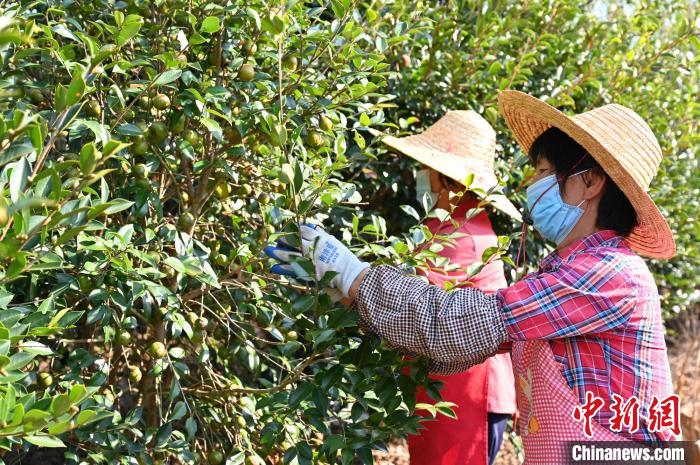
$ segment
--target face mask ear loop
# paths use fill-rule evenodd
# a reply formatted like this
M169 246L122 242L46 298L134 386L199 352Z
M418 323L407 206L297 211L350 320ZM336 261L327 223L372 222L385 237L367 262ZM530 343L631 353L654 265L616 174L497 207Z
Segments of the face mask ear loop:
M523 217L523 221L521 237L519 244L516 260L516 275L520 267L520 261L522 255L522 266L523 264L522 276L526 275L527 271L526 250L526 246L527 224L533 224L528 211ZM561 178L556 178L557 184L567 176L587 158L590 153L586 152ZM554 184L542 192L537 198L530 209L530 211L533 210L536 205L546 192L547 192L556 184Z

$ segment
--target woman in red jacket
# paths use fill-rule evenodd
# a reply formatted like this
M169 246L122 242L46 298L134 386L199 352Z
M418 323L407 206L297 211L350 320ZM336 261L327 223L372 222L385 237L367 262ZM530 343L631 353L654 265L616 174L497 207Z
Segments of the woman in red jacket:
M470 277L467 271L471 265L480 262L486 248L497 246L497 239L485 210L467 219L468 213L479 206L479 200L470 193L463 195L465 179L468 173L475 173L473 184L487 188L497 184L493 169L496 141L495 132L481 116L472 111L451 111L421 134L403 138L386 137L382 140L391 147L421 163L421 168L416 175L416 200L428 209L437 208L450 212L450 218L444 221L429 217L424 224L435 235L455 235L454 242L445 246L438 255L449 260L447 267L433 265L422 273L431 284L445 288L452 284L472 286L490 293L507 286L501 261L488 262L478 274ZM500 447L508 419L515 413L515 387L510 355L498 354L464 372L448 376L433 375L429 376L444 383L440 393L444 401L455 403L456 420L443 415L423 423L424 429L417 435L409 435L408 442L412 465L448 465L487 464L492 464ZM520 215L515 207L503 196L496 196L494 206L509 215L519 219ZM416 397L418 403L435 403L421 388Z

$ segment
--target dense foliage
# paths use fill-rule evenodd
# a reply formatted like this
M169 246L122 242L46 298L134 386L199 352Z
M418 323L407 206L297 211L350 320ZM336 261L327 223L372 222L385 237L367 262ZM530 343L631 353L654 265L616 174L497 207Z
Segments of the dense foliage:
M261 249L282 235L294 242L298 221L321 221L368 259L418 264L437 249L417 251L417 245L433 238L418 224L421 208L410 204L412 175L408 162L386 154L366 130L368 126L414 131L439 117L445 109L471 107L484 114L499 130L505 188L518 200L525 173L495 107L498 88L522 89L576 112L612 100L635 107L651 124L668 155L653 192L671 218L679 245L679 259L654 265L669 308L687 304L697 283L697 175L697 73L698 25L693 11L677 3L675 17L661 3L603 14L572 2L451 2L334 0L328 3L293 1L279 7L260 1L143 0L75 2L71 1L3 2L0 13L0 449L67 446L68 463L189 463L372 463L371 452L391 436L416 430L414 389L427 381L421 364L403 373L401 356L358 330L356 314L333 304L327 295L269 274ZM515 229L501 217L498 230L507 236ZM449 404L417 407L450 414ZM507 256L508 236L491 257ZM428 382L428 389L438 398L437 385Z

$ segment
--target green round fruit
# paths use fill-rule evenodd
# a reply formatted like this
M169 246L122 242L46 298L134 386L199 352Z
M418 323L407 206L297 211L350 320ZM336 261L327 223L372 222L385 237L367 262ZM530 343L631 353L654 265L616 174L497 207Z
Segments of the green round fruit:
M261 205L265 205L269 203L270 202L270 198L269 194L265 193L261 193L258 197L258 201Z
M244 416L238 416L236 420L239 427L243 428L247 427L247 423Z
M320 147L324 145L326 141L324 134L320 132L316 131L311 131L308 135L307 139L307 143L312 147L316 148Z
M189 212L184 212L180 217L178 220L178 224L179 228L186 230L188 230L194 225L195 221L195 217Z
M0 226L4 227L8 223L9 219L9 216L7 208L3 205L0 205Z
M230 126L226 126L223 131L224 137L229 144L234 145L238 145L242 143L242 138L239 130L235 127Z
M224 460L224 454L220 451L216 450L218 451L211 451L207 456L208 463L211 465L220 465Z
M168 132L167 128L164 123L160 122L154 122L148 129L147 134L146 134L149 141L153 143L158 144L164 141L167 136Z
M119 344L125 346L130 344L132 340L132 334L125 330L121 330L117 335L116 339Z
M328 131L332 130L334 126L332 121L327 116L323 115L319 118L319 127L324 131Z
M242 41L241 43L241 47L243 54L243 55L248 56L254 55L257 51L257 45L255 42L247 41Z
M187 142L194 146L199 142L199 136L196 131L192 130L193 129L188 129L188 130L184 132L183 137Z
M151 100L149 97L144 95L139 98L138 103L139 108L145 111L146 111L150 110L152 105Z
M167 109L170 105L170 98L165 94L159 93L152 99L152 103L155 108L162 111L163 110Z
M129 378L132 382L136 382L137 383L141 381L142 377L142 373L139 367L133 366L129 368Z
M216 186L215 191L216 195L221 199L224 199L230 196L232 190L231 186L228 183L222 182Z
M37 375L37 381L39 385L46 388L47 387L51 386L53 383L53 378L51 374L46 372L42 372Z
M130 150L132 154L142 156L147 154L150 146L149 145L145 140L141 140L141 141L136 142L130 146Z
M134 166L132 170L132 174L134 174L137 178L141 178L142 179L147 177L149 173L148 167L144 164L140 163Z
M289 55L284 57L283 61L283 65L286 70L292 71L296 70L296 69L298 65L298 61L297 57L292 55Z
M253 80L255 76L255 69L253 65L249 64L243 64L239 70L238 75L239 79L244 82L248 82Z
M135 116L135 112L130 108L131 109L126 110L123 115L123 119L128 122L132 122L134 120Z
M285 338L288 341L293 342L298 340L298 333L295 331L291 330L286 333Z
M82 292L86 293L90 292L93 288L92 278L90 276L84 275L79 275L77 278L78 283L80 288Z
M238 188L237 193L240 196L249 196L252 194L253 190L252 186L248 184L243 184Z
M214 258L214 262L217 266L221 267L225 267L228 263L228 258L225 254L221 253L217 254L216 254Z
M88 115L95 118L99 118L101 114L101 108L99 103L95 100L89 100L86 106L86 110Z
M40 90L36 88L31 88L27 93L27 94L32 102L32 103L37 104L43 103L45 99L44 96Z
M151 344L148 349L148 353L152 358L157 359L161 359L167 355L167 351L165 345L161 342L156 341Z
M203 330L207 328L209 324L209 320L205 317L199 317L195 322L195 328L198 330Z

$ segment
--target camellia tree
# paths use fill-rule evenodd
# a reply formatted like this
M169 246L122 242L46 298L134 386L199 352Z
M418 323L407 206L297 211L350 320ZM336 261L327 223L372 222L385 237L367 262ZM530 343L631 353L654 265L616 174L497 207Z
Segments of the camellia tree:
M390 71L382 49L410 39L411 24L399 21L368 36L364 25L383 22L383 10L345 0L322 4L299 1L281 7L260 2L139 1L119 2L9 2L0 10L0 142L1 162L0 389L0 448L15 451L34 445L65 448L68 463L196 464L373 462L371 452L394 433L417 430L413 393L427 373L420 365L403 375L401 356L381 347L377 337L361 337L354 312L335 306L326 294L267 274L262 248L282 235L294 243L300 221L322 222L357 245L358 252L387 260L418 264L436 250L416 248L431 237L422 227L383 246L376 241L386 233L381 218L356 213L361 198L354 185L341 179L352 159L367 158L366 127L382 122L389 98L384 91ZM449 403L423 407L451 415ZM427 386L438 397L437 384Z

